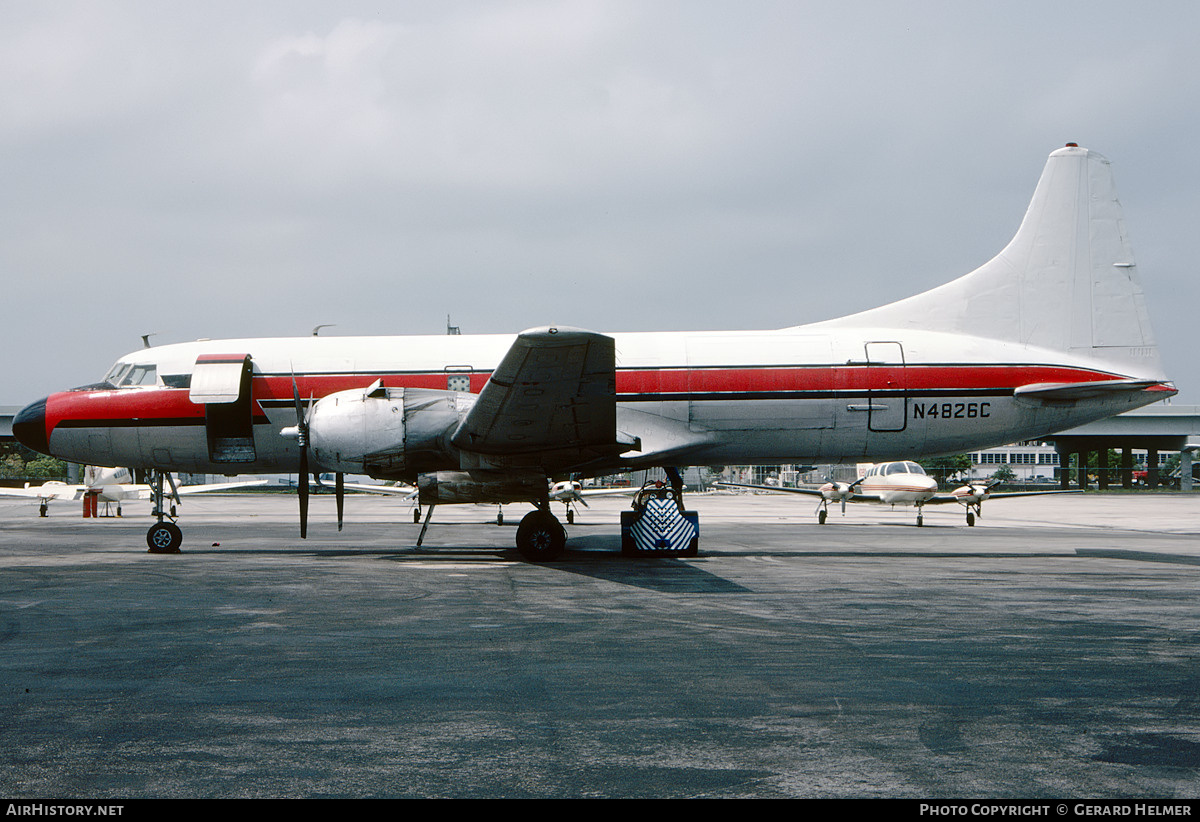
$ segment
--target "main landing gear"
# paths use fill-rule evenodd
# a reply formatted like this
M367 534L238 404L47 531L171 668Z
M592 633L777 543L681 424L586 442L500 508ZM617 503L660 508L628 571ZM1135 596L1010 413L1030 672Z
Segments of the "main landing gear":
M633 510L622 512L622 548L625 555L654 555L695 556L698 552L698 514L683 509L683 482L677 470L668 468L669 485L660 482L647 484L635 499ZM516 534L516 548L527 561L540 563L558 560L565 551L567 535L564 526L551 511L548 493L533 503L536 507L521 519ZM435 507L429 503L416 544L417 549L421 547ZM503 513L501 508L497 514L497 524L503 524ZM568 508L567 523L575 519Z
M151 491L154 504L152 514L157 517L157 521L147 532L146 538L150 553L165 554L181 554L182 532L173 520L176 516L175 505L170 506L169 515L164 508L165 496L163 488L163 472L155 470L151 486ZM167 478L171 486L173 496L177 499L177 494L173 480L168 473ZM173 521L164 521L168 517Z
M533 562L546 562L559 558L565 549L566 535L565 529L559 521L549 510L548 505L544 508L540 507L525 516L521 521L517 529L516 544L519 552L527 559Z

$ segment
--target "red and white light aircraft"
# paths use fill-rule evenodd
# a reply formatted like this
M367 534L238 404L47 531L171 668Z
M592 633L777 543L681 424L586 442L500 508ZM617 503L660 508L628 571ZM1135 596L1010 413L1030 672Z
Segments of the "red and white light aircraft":
M905 460L873 465L860 465L861 476L852 483L830 481L815 489L726 482L716 483L722 487L737 487L771 492L801 494L820 498L816 511L820 525L826 523L829 502L840 503L843 515L847 502L911 506L917 509L916 525L923 526L923 506L955 503L963 505L966 509L966 524L973 527L977 516L981 516L982 501L993 497L1006 498L1071 493L1080 493L1075 490L1020 491L992 493L990 484L972 482L962 485L947 493L939 493L936 480L927 474L917 462Z
M553 325L513 335L400 337L314 337L201 341L140 349L121 358L100 384L54 394L26 407L14 418L13 433L28 447L72 461L198 472L261 473L318 470L416 482L423 505L450 502L534 502L517 533L517 545L528 558L551 559L564 550L565 530L550 512L549 479L603 475L634 468L665 467L676 482L681 465L831 463L952 453L1041 437L1172 396L1148 320L1107 159L1071 143L1051 154L1016 236L994 259L955 281L905 300L840 319L774 331L604 334ZM174 547L178 528L160 522L147 541ZM301 535L306 527L306 483L301 483Z

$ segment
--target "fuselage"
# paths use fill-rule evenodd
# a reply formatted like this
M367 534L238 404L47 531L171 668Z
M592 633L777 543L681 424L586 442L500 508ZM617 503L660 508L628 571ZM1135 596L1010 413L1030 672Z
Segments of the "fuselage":
M798 327L779 331L615 333L617 428L642 444L606 464L593 466L593 475L644 463L702 465L878 461L992 446L1041 436L1144 405L1175 393L1169 384L1066 401L1041 402L1014 395L1015 389L1030 385L1095 383L1148 376L1114 371L1112 366L1090 357L966 335L913 330ZM297 395L303 406L334 392L373 385L461 392L466 405L479 393L514 340L513 334L415 337L310 337L200 341L141 349L121 358L104 383L57 393L21 411L13 430L30 447L72 461L210 473L292 473L299 467L299 446L279 432L297 423ZM241 400L207 405L195 397L198 371L220 362L246 364ZM215 410L245 405L245 420Z
M937 492L937 484L935 479L925 474L923 469L917 464L909 461L899 461L872 466L861 479L857 487L858 492L867 495L876 495L882 504L920 505L931 499Z

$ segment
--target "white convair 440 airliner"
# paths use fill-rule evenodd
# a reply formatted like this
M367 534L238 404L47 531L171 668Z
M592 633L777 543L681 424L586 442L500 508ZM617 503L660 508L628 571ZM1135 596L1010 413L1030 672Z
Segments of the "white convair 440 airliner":
M141 349L121 358L101 384L56 393L23 409L12 425L19 440L35 450L76 462L187 472L268 473L319 470L417 482L421 503L528 501L536 506L517 529L517 547L531 560L553 559L565 548L565 530L550 512L548 479L602 475L629 468L662 467L677 484L679 466L887 460L976 449L1040 437L1174 395L1162 369L1107 160L1073 144L1051 153L1026 215L1010 245L974 272L920 295L840 319L774 331L603 334L560 326L532 329L516 335L399 337L312 337L202 341ZM147 535L152 549L177 549L179 528L160 520ZM308 515L301 482L301 530Z

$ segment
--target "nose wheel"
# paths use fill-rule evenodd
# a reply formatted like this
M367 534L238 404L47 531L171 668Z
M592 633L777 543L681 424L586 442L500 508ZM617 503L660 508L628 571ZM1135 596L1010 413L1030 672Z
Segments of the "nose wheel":
M180 546L182 542L182 534L180 528L172 522L160 521L151 526L147 533L146 539L149 547L149 553L174 554L180 553Z
M182 534L181 530L173 521L167 521L164 512L165 495L163 488L163 472L155 470L152 486L153 511L158 520L147 532L146 539L150 553L161 554L181 554ZM175 508L172 504L170 516L175 517ZM171 481L173 495L177 498L172 479Z

